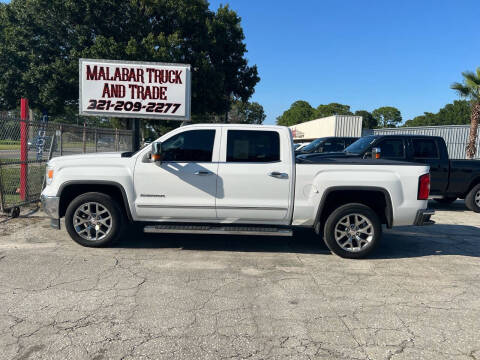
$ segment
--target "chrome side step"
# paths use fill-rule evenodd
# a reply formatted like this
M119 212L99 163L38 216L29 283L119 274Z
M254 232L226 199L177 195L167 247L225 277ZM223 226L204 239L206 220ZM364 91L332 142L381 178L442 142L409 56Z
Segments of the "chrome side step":
M273 227L245 226L236 226L230 225L226 226L204 225L167 225L164 224L160 225L154 225L144 227L144 233L170 233L193 234L218 234L241 235L279 236L292 236L294 232L290 229Z

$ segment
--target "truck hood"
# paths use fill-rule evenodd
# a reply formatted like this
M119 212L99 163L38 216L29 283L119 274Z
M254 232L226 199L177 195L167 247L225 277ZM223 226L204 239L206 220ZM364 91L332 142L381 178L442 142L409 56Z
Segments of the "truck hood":
M360 157L360 155L352 153L340 152L332 152L328 153L321 153L305 154L301 154L297 156L297 160L309 162L312 161L314 162L318 159L331 158L356 158Z
M49 161L49 164L54 165L58 163L65 162L69 162L73 160L79 160L98 161L96 160L104 161L105 159L122 158L122 152L106 152L104 153L93 153L87 154L67 155L63 156L54 158Z

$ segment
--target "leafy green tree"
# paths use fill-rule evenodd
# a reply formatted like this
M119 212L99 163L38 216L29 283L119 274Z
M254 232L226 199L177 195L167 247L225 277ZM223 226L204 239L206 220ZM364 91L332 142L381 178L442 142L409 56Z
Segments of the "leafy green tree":
M316 108L316 112L315 117L318 118L326 117L334 115L352 115L354 114L350 111L350 107L351 106L342 104L336 103L329 103L331 104L324 105L320 105Z
M476 151L476 142L478 127L480 119L480 67L478 67L475 72L467 71L462 73L463 79L463 83L459 83L457 82L451 85L452 89L458 92L461 97L468 99L471 103L471 121L469 137L469 141L466 150L466 154L468 159L474 158Z
M298 100L292 104L290 108L284 112L281 116L277 117L277 125L290 126L311 120L316 119L316 112L314 108L307 102L302 100Z
M354 115L358 116L362 116L363 120L362 125L363 128L369 129L373 129L377 127L378 125L377 121L370 112L369 112L365 110L357 110Z
M228 114L228 123L251 124L262 124L266 117L263 107L257 102L244 102L237 99L233 104L231 109Z
M466 124L470 123L471 105L468 101L462 100L456 100L451 104L447 104L444 108L440 109L437 115L439 125L459 125Z
M82 57L165 62L188 63L192 65L192 118L205 113L225 114L230 109L232 98L238 98L245 102L250 98L259 79L256 66L249 66L245 57L246 48L239 16L227 6L222 6L215 12L209 10L207 1L203 0L43 0L13 0L8 4L0 4L0 73L2 77L0 84L0 109L16 108L19 97L27 97L32 108L46 111L55 115L66 113L65 108L78 108L78 59Z
M405 127L422 126L429 126L440 125L438 122L438 115L433 113L425 112L424 114L416 117L410 120L407 120L403 126Z
M379 127L396 127L402 120L401 112L397 108L388 106L386 107L382 107L375 109L372 113L373 118L377 121Z
M437 113L432 113L426 112L423 114L405 122L404 126L427 126L450 125L458 125L470 123L471 106L470 102L463 100L456 100L451 104L447 104Z

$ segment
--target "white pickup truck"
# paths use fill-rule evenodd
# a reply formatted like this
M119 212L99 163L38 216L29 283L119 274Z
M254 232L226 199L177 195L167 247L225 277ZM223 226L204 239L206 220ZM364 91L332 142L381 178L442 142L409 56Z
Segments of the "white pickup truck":
M104 246L118 239L124 227L134 222L142 223L145 233L194 233L290 236L295 228L311 228L323 237L330 250L340 256L350 258L364 257L374 249L381 237L382 227L429 224L432 211L426 209L430 182L428 165L385 160L323 159L315 163L295 158L291 133L287 127L273 126L206 124L180 127L164 135L150 146L133 153L112 153L65 156L50 160L47 167L47 185L41 196L44 210L52 219L52 225L60 229L60 218L65 217L65 226L72 239L84 246Z

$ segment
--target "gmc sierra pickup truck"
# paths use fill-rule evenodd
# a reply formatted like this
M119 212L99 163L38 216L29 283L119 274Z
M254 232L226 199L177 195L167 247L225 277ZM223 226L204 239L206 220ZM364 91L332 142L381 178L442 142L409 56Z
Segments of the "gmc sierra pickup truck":
M41 195L44 211L52 217L52 225L60 229L60 218L65 217L65 226L72 239L81 245L97 247L110 244L121 236L122 230L128 223L140 222L147 233L195 233L290 236L295 227L311 228L323 237L330 250L337 255L348 258L362 258L374 249L381 237L383 223L386 227L430 224L432 211L427 209L430 176L428 165L384 160L330 162L304 163L295 159L292 137L287 127L274 126L206 124L180 127L166 134L149 146L134 153L113 153L64 156L50 160L47 167L47 185Z
M378 135L364 137L358 140L341 152L311 155L306 157L302 157L304 161L318 162L321 157L325 156L345 159L358 158L368 159L372 158L372 149L376 154L376 158L395 160L428 164L430 168L431 180L431 198L442 203L451 203L458 198L465 199L466 207L475 212L480 212L480 160L450 160L444 139L440 137L415 135Z

